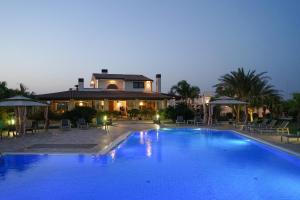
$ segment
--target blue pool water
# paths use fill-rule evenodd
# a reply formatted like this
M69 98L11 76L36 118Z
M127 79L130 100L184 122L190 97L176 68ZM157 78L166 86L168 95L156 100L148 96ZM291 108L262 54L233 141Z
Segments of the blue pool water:
M237 199L241 200L270 199L274 200L279 199L295 200L300 198L300 159L260 143L250 140L230 131L219 131L196 129L163 129L134 133L124 142L106 156L80 155L6 155L1 159L0 168L0 200L19 199L120 199L134 200L149 199L153 200L160 199L188 200L197 199Z

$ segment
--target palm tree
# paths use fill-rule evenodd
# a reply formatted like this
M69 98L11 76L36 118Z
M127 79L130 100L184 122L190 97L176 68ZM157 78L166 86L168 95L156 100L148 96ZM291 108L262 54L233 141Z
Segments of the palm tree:
M0 99L6 98L10 96L9 94L10 92L8 88L7 89L7 84L4 80L3 83L1 80L0 82Z
M192 100L193 102L194 98L195 98L199 96L200 91L199 87L190 85L186 80L182 80L177 83L177 85L172 86L171 90L170 91L171 94L175 94L180 96L185 102L186 103L188 104L188 100Z
M15 95L19 95L23 96L32 97L34 94L34 92L29 92L28 89L24 84L20 83L19 85L19 89L15 89L14 92Z
M19 89L11 89L7 87L7 83L4 81L0 81L0 99L7 98L18 95L27 96L32 97L34 94L34 92L29 92L27 87L24 84L20 83L19 85Z
M215 85L216 89L216 94L224 96L222 95L233 97L240 100L247 101L250 105L250 107L258 107L265 106L270 109L281 99L280 95L278 90L274 89L274 86L269 83L270 77L266 76L266 72L258 73L254 70L250 70L247 72L242 68L238 68L238 71L233 71L220 77L219 79L219 83ZM238 115L239 109L237 109L237 113ZM237 119L239 116L237 115Z

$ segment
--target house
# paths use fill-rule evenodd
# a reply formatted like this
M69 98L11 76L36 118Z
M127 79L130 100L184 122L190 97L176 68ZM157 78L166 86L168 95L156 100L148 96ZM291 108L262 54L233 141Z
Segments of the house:
M143 75L115 74L110 74L107 69L102 69L102 73L93 73L90 83L90 87L86 88L84 82L84 78L79 78L75 89L70 89L67 91L37 95L36 97L41 100L48 101L50 104L50 109L55 112L62 113L68 110L72 110L75 106L87 106L95 108L98 111L118 111L127 116L127 111L133 109L146 109L157 110L166 108L168 100L174 98L171 96L161 92L161 75L156 73L155 89L153 89L153 80Z

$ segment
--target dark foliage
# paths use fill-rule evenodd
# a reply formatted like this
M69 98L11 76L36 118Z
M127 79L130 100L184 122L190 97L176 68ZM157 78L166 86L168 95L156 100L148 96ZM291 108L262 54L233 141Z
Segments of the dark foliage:
M90 123L95 116L96 118L97 111L95 109L88 107L75 107L73 110L65 112L62 116L62 117L70 120L73 125L75 125L78 120L78 119L82 118L86 120L85 121Z
M169 106L165 111L164 113L165 117L170 119L174 121L176 121L177 116L183 116L184 120L194 119L194 114L193 110L192 110L184 103L180 103L173 107Z

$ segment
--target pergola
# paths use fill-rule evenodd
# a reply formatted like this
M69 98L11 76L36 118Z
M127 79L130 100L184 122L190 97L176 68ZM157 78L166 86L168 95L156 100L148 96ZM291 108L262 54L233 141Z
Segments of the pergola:
M25 133L26 123L27 117L26 119L27 111L27 107L46 107L44 116L46 121L48 120L48 104L42 103L26 97L22 96L17 96L9 98L0 101L0 107L13 107L15 108L16 124L16 130L19 134L23 134Z
M213 123L213 117L214 113L213 108L216 106L244 106L245 119L244 122L246 125L247 121L247 107L248 103L246 102L237 100L233 98L225 96L222 96L208 103L209 109L208 108L209 114L208 121L208 125L212 125Z

